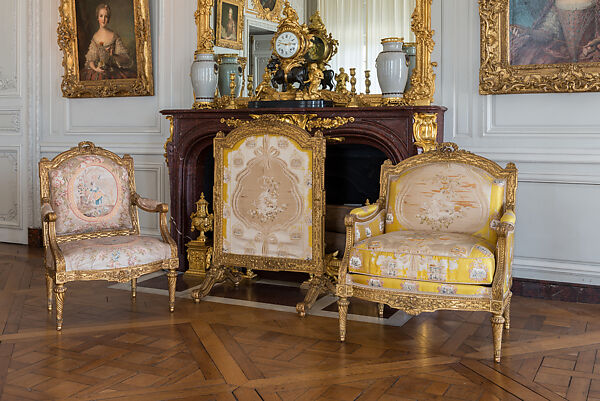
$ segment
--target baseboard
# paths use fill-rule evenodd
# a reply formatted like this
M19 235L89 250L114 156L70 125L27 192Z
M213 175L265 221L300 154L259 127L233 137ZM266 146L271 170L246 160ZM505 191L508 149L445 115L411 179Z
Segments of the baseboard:
M555 282L531 279L513 278L513 284L512 289L513 295L550 300L596 304L600 304L600 286L559 282Z
M42 235L42 229L40 228L30 228L32 227L28 228L28 246L41 248L43 246Z
M563 283L583 284L596 286L600 286L600 263L584 262L580 262L565 260L519 257L515 257L513 264L513 277L535 280L548 281Z

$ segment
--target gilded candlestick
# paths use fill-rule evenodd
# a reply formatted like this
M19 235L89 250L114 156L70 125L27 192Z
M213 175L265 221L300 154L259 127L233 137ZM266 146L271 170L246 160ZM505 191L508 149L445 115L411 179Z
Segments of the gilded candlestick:
M247 78L248 83L247 86L247 91L248 97L252 97L254 94L253 79L253 75L251 74L249 74Z
M356 76L356 68L350 68L350 73L351 79L350 77L351 89L351 93L354 95L356 95L356 85L357 81Z
M370 94L370 87L371 83L370 76L370 70L365 70L365 85L366 89L365 92L366 94Z
M238 57L238 62L241 68L242 72L242 82L240 88L241 88L240 92L240 96L242 96L244 94L242 93L246 85L245 74L245 70L247 62L247 58L245 57L240 57L242 56Z

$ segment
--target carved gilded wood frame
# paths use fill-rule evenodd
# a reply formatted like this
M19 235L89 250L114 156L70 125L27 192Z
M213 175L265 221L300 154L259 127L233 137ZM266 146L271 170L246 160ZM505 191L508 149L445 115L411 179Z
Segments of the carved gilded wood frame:
M274 5L271 9L263 7L261 0L252 0L253 5L255 10L259 17L271 21L278 21L281 14L282 9L284 0L275 0Z
M510 163L504 169L493 161L457 148L456 144L444 143L434 150L412 157L394 165L388 160L382 167L380 177L380 196L377 202L378 209L365 218L350 214L345 218L346 232L346 240L345 251L340 270L336 293L340 298L340 338L344 341L346 332L346 319L348 300L352 296L388 305L413 315L445 309L449 310L486 311L493 313L492 320L494 331L495 359L500 360L500 347L502 324L509 328L509 309L511 296L512 274L512 247L514 231L514 223L496 221L494 228L498 234L496 248L496 267L489 297L457 296L438 294L405 292L381 288L374 288L352 284L348 277L349 255L355 242L354 225L368 220L387 207L388 188L390 177L398 176L410 169L435 163L459 163L477 167L487 172L496 179L504 181L506 186L505 203L503 213L510 212L514 213L517 184L517 170L514 164Z
M433 103L435 90L435 75L432 69L438 64L431 62L431 56L435 43L433 39L434 32L431 28L431 10L432 0L416 0L416 5L412 15L411 29L415 35L416 49L416 64L411 77L411 85L408 91L404 93L401 104L419 106L426 106Z
M548 93L600 91L600 63L595 62L581 63L510 65L509 4L510 0L479 0L480 20L480 44L481 52L479 93L484 94Z
M244 0L217 0L217 6L215 28L216 45L222 47L240 50L243 48L244 15ZM223 20L229 17L223 14L224 5L228 5L228 9L237 8L237 18L235 18L235 33L234 37L227 37L223 24L224 24Z
M226 137L223 132L219 132L214 140L215 178L214 190L214 246L213 267L228 266L245 267L258 270L285 271L305 272L320 276L324 273L323 260L324 188L325 139L319 130L312 138L308 132L296 126L287 123L272 121L257 120L249 122L233 130ZM312 151L312 259L306 260L232 254L223 251L223 232L224 162L224 150L233 148L245 138L266 135L264 134L284 136L297 143L301 149Z
M150 21L148 0L130 0L133 4L133 14L136 49L135 47L137 74L136 78L95 80L82 80L80 68L77 18L76 9L76 3L81 0L61 0L59 9L60 21L57 30L59 47L63 53L63 61L64 73L61 87L64 97L75 98L134 96L154 96L151 40L150 31Z

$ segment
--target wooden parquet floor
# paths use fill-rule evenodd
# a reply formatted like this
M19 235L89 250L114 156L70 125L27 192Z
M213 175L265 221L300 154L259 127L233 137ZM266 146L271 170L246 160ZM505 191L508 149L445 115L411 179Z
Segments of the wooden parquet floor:
M210 302L193 303L191 299L178 298L174 315L168 312L166 296L141 292L133 303L128 292L112 288L105 282L71 283L66 294L63 333L54 330L54 316L45 310L45 287L40 250L0 243L0 399L4 401L23 400L269 400L579 400L600 400L600 306L513 297L511 332L505 334L502 364L493 364L491 330L488 314L444 311L423 314L410 320L402 327L350 321L347 342L342 345L338 340L338 323L336 319L314 316L301 319L296 314Z

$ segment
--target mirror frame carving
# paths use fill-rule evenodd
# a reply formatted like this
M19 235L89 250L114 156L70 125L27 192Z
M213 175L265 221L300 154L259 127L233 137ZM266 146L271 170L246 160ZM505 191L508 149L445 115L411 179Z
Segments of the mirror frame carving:
M415 8L412 14L411 28L415 36L416 48L416 64L411 77L411 85L409 90L405 92L403 98L400 100L399 105L421 106L427 106L433 104L435 89L435 76L433 69L438 64L431 61L431 56L435 43L433 39L434 32L431 28L431 12L432 0L416 0ZM212 4L212 0L199 0L196 15L210 15ZM197 22L198 38L207 38L212 34L212 30L208 24L202 24Z

